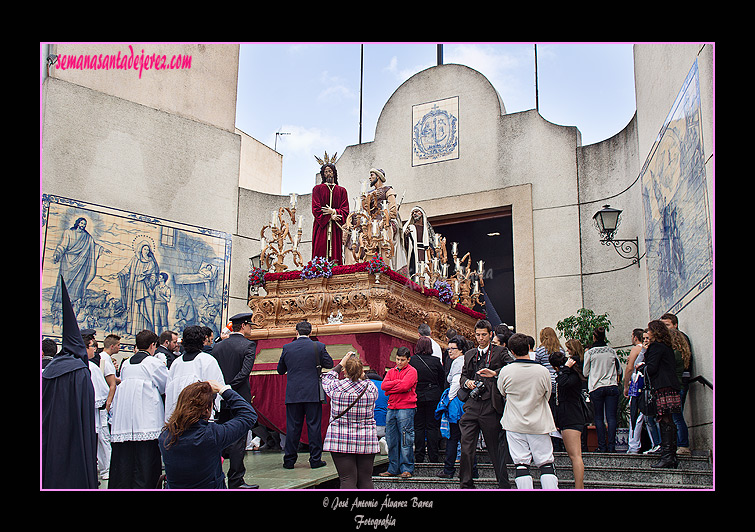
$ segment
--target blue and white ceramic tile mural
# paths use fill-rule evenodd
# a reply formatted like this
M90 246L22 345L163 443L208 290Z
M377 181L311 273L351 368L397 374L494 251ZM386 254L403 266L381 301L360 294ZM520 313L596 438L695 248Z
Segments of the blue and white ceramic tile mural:
M713 257L709 207L703 146L699 80L696 61L687 77L641 172L642 191L645 220L645 235L650 313L651 319L656 319L666 312L678 312L712 283Z
M412 166L417 166L459 158L459 96L412 106Z
M138 331L149 329L159 334L165 330L173 330L179 334L188 325L206 325L218 336L227 314L231 235L223 232L168 221L61 197L44 195L42 213L43 238L41 302L42 308L42 335L55 338L61 336L60 289L59 276L63 276L81 329L96 329L99 340L111 333L119 335L123 344L133 344Z

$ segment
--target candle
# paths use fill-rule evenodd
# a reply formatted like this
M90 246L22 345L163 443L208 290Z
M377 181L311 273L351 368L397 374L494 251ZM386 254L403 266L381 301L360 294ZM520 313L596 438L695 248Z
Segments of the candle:
M365 195L366 191L366 181L362 181L361 184L361 194L364 195Z
M473 293L475 294L479 293L479 283L478 281L474 281L474 291Z
M386 243L390 241L388 229L383 228L382 233L383 239Z
M359 233L360 232L356 229L352 229L351 232L351 236L352 244L354 244L358 243Z
M484 267L484 261L480 260L478 262L478 270L480 275L484 274L483 273Z
M303 216L299 218L298 223L298 229L301 230L302 228L303 220Z
M447 277L448 269L448 264L443 264L442 267L442 274L445 279Z
M297 194L295 193L291 193L290 198L290 203L292 208L295 208L297 199Z
M455 260L455 270L456 272L460 272L461 267L460 265L460 261L457 257Z
M453 242L452 245L452 254L456 255L457 253L457 248L458 244L457 242Z
M298 234L293 237L293 250L297 250L298 244L299 235Z
M435 257L433 257L432 260L433 268L433 272L437 272L438 270L438 259Z
M266 240L264 237L262 237L260 242L261 246L261 253L265 249L267 245Z
M454 291L457 295L459 292L459 282L457 278L454 283Z
M276 211L272 211L271 216L271 226L275 228L277 228L277 213Z
M434 244L437 249L439 246L439 238L440 236L437 232L434 236Z
M372 220L372 232L373 236L376 236L378 233L378 220Z

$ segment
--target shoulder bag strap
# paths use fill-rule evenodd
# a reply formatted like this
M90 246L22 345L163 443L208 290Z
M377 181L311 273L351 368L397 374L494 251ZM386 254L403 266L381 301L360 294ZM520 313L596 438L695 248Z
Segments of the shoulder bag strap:
M353 402L343 411L339 414L333 418L333 421L341 417L342 416L349 410L353 407L366 391L366 389L369 385L369 383L366 383L364 387Z

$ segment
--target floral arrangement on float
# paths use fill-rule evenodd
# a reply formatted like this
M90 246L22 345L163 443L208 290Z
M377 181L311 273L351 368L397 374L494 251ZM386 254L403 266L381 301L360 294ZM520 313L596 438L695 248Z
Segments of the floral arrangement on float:
M324 257L313 257L301 271L300 276L301 279L312 279L320 277L328 278L332 276L332 273L334 262L330 261Z
M388 271L388 266L384 262L381 256L375 256L367 262L366 271L371 274L383 273Z
M435 288L423 287L397 272L391 269L383 262L381 257L376 257L370 261L346 265L338 265L322 257L315 257L300 271L296 270L285 272L267 272L264 277L265 282L270 281L281 281L299 279L309 279L361 272L374 273L384 273L390 279L426 296L436 297L443 303L451 305L457 310L477 319L485 319L485 314L473 310L458 303L453 303L453 293L449 284L439 281L435 283Z
M436 281L434 284L434 288L438 293L437 298L443 303L448 304L452 304L453 300L453 291L451 287L448 283L440 281Z
M265 285L265 273L266 273L263 269L259 268L254 268L250 270L249 281L249 287L259 287Z

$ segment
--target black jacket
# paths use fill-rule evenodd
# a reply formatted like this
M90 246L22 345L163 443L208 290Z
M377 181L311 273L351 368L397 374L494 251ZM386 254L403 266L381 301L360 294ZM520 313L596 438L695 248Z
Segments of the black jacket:
M582 380L579 375L574 369L564 366L556 373L556 396L553 402L553 407L554 421L559 429L570 426L584 424L585 420L583 415L581 402L582 386Z
M646 372L646 377L650 382L651 388L655 390L666 388L680 389L680 384L676 372L676 361L674 352L672 348L665 344L660 342L651 342L645 354Z
M247 401L251 403L251 390L249 378L252 370L256 355L256 342L248 339L241 333L232 333L229 337L214 345L211 354L218 361L225 383L229 385Z
M467 379L472 380L482 380L486 386L486 391L482 396L483 400L488 400L492 399L492 404L496 412L502 416L504 404L503 398L497 386L497 378L493 377L485 378L481 378L475 373L480 369L485 366L485 361L479 360L477 356L478 348L475 347L465 352L463 369L459 378L461 387L459 395L462 400L468 394L464 384ZM489 363L486 367L498 373L501 368L515 359L513 357L505 347L492 344L489 344L490 354L490 359Z
M417 402L433 402L437 403L440 399L445 386L445 372L442 364L439 358L430 354L423 354L421 355L413 355L410 359L410 363L417 371L418 380L416 388Z

